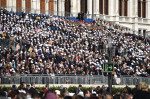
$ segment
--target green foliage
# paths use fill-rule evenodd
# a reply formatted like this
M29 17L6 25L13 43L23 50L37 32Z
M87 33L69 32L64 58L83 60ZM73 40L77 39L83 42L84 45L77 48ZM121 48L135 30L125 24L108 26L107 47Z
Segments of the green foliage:
M113 87L112 90L112 94L117 94L122 93L120 92L124 89L122 88L117 88ZM68 86L70 87L66 88L69 92L75 93L75 92L77 88L76 86ZM0 90L3 91L9 91L7 90L12 89L12 87L8 87L4 86L2 87L0 87ZM60 86L51 86L50 89L55 90L60 90ZM93 88L91 87L82 87L81 91L82 90L83 91L87 90L91 90ZM38 88L40 92L43 92L43 89L46 87L35 87ZM134 89L132 88L131 88L132 90ZM150 88L149 91L150 93Z
M82 87L81 90L83 91L87 90L91 90L93 88L91 87Z
M12 89L12 87L8 87L4 86L0 88L2 89L0 90L5 91L9 91L7 90Z
M75 92L77 88L76 86L69 86L68 91L74 93L75 93Z
M39 92L43 92L43 91L45 87L35 87L38 88Z
M60 90L60 87L58 86L53 86L49 88L52 90Z
M114 88L113 86L112 90L112 94L122 93L120 92L124 89L122 88Z
M149 94L150 92L150 87L148 90Z

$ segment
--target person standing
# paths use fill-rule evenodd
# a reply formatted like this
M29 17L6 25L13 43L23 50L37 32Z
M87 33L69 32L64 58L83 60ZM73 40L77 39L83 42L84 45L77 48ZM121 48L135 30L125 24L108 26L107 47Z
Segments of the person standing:
M77 94L80 92L82 92L81 87L82 89L82 85L79 85L76 91L76 95Z
M150 99L150 93L148 91L148 87L149 87L147 83L145 82L140 82L138 86L138 90L133 97L133 99Z
M37 94L38 94L38 92L35 88L35 83L31 83L31 88L29 89L29 93L30 92L32 97Z

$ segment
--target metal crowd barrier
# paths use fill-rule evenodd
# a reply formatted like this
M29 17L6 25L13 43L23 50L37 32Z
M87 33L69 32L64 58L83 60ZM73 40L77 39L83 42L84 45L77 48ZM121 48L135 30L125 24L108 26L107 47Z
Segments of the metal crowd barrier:
M1 77L3 76L0 77L1 79L1 84L20 84L20 82L25 82L27 84L33 83L38 84L47 84L45 83L54 84L103 84L105 83L104 78L105 80L105 77L101 75L99 76L70 76L72 75L66 76L52 76L40 75L36 75L32 76L31 75L27 76L5 76Z
M22 76L6 76L0 77L1 81L0 83L3 84L20 84L20 82L25 82L27 84L33 83L38 84L47 84L45 83L54 84L98 84L102 85L104 84L108 84L108 76L98 75L91 75L93 76L89 75L81 76L82 75L77 76L69 75L58 75L54 76L46 75L24 75L26 76L20 75ZM120 79L121 83L120 81L119 85L136 85L140 82L144 81L148 83L149 85L150 83L150 78L146 77L127 77L121 76ZM114 78L112 84L116 85L115 79Z

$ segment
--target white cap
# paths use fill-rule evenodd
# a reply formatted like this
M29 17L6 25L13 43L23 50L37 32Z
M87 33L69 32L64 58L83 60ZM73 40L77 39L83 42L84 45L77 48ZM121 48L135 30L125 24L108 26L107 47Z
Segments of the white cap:
M67 95L72 96L76 93L70 93Z

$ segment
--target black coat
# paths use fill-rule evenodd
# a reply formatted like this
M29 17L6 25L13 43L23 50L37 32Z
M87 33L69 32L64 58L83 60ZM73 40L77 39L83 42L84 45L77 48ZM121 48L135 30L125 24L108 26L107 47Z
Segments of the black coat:
M79 88L77 88L76 93L77 94L82 90Z
M137 91L134 96L133 99L150 99L150 93L146 91Z
M36 94L38 94L38 92L35 88L31 87L29 90L30 94L31 92L32 97Z

